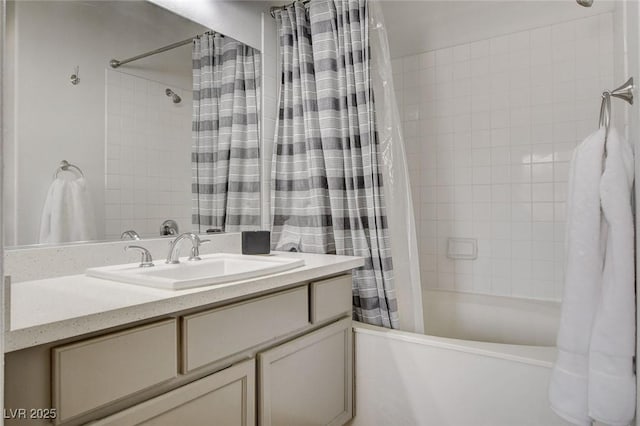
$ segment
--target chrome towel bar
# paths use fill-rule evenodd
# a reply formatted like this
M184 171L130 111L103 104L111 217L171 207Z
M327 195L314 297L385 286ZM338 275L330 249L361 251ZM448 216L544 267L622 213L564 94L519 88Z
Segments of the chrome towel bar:
M68 162L69 161L63 160L62 159L59 166L56 170L54 174L54 179L58 178L59 173L63 171L71 171L71 169L76 171L80 176L80 177L84 177L84 174L81 169L77 166Z
M601 104L599 122L599 126L606 129L605 135L607 135L609 130L611 118L611 97L622 99L631 105L633 105L634 97L634 78L631 77L622 85L611 91L603 91L601 98Z

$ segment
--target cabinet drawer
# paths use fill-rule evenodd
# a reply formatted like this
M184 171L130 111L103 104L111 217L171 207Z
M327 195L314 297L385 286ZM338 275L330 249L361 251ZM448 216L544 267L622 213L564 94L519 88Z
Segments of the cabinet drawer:
M311 323L316 323L346 315L351 315L352 309L352 276L349 274L321 281L314 282L310 284L311 302Z
M94 426L126 426L143 425L166 426L182 425L197 426L210 424L248 426L255 425L255 361L252 359L233 366L113 415L90 424Z
M182 372L186 373L200 367L302 328L308 324L308 291L306 285L288 291L209 311L182 317L182 345L183 351Z
M175 318L88 340L59 347L53 349L53 374L52 389L53 403L58 411L58 422L64 422L71 418L177 376L177 326Z

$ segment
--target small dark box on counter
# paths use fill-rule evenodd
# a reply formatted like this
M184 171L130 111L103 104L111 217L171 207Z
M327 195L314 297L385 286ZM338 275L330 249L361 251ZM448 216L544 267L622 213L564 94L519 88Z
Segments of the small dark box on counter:
M249 255L270 254L270 231L242 231L242 254Z

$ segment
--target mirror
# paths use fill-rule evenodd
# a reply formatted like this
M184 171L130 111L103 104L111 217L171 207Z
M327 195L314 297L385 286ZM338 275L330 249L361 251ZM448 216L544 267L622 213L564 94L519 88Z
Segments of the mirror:
M260 206L259 157L260 51L144 1L8 1L5 53L4 92L6 130L4 136L4 245L9 246L134 238L134 232L144 238L189 231L205 232L212 228L229 231L259 228ZM171 48L130 62L125 61L166 46ZM192 57L195 46L199 46L197 61Z

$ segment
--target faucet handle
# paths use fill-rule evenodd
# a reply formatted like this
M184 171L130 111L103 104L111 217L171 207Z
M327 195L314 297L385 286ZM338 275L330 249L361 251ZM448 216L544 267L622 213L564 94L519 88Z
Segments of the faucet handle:
M139 267L153 267L154 265L151 253L144 247L136 245L128 245L124 247L124 250L127 251L131 249L135 249L140 251L141 253L141 261Z
M209 243L212 241L208 239L202 240L198 237L196 241L196 244L193 245L191 249L191 254L189 258L187 259L190 261L197 261L202 260L199 254L199 246L203 244Z

